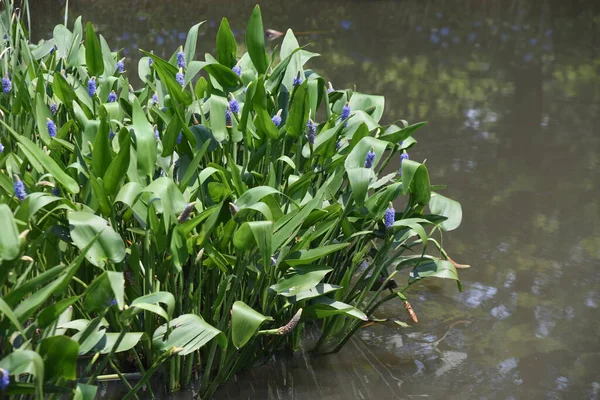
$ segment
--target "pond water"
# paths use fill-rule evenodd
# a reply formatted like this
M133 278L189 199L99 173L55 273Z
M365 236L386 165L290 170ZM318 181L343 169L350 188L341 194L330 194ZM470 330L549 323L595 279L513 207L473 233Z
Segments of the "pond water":
M401 118L411 122L430 121L416 136L420 144L409 154L413 160L427 159L433 184L448 184L445 194L462 202L464 217L462 227L446 236L446 245L455 261L472 265L472 269L460 271L465 290L460 294L451 282L430 280L409 294L420 323L408 329L385 323L365 327L341 353L322 357L304 351L291 358L276 357L272 362L241 374L217 393L216 399L371 399L412 398L501 399L546 398L595 399L600 397L600 98L600 3L594 0L436 1L417 0L395 1L261 0L265 27L283 31L292 27L301 43L311 43L309 49L324 55L308 64L338 87L356 86L359 91L385 95L387 123ZM189 26L206 19L198 49L214 54L214 40L220 17L227 15L239 41L254 1L151 1L71 1L69 18L79 15L95 24L111 45L123 49L129 70L135 70L138 47L168 56L184 41ZM64 1L36 0L32 18L35 38L44 38L64 16ZM406 318L401 302L387 304L376 316ZM174 399L190 399L192 392L175 395Z

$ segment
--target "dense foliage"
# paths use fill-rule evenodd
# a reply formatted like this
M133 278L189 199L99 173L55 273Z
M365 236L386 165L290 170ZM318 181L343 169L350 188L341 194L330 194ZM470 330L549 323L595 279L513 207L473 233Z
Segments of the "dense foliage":
M405 292L414 282L430 276L458 280L456 266L433 235L458 227L462 213L458 203L432 191L426 165L410 160L406 151L417 142L410 136L424 123L381 126L385 98L346 90L333 90L320 75L303 67L315 54L303 49L289 30L277 55L267 56L259 7L251 14L246 33L247 53L238 59L237 44L225 18L218 29L216 57L206 53L204 61L195 61L199 24L190 29L185 44L167 61L145 51L137 70L144 87L135 91L129 83L123 63L91 25L75 20L72 30L57 24L52 39L33 45L28 39L25 20L8 3L0 18L4 72L0 142L0 219L5 230L0 237L0 388L10 394L29 394L41 399L45 394L71 393L78 399L94 398L95 382L117 376L130 391L126 398L135 396L155 373L165 377L170 391L199 378L202 396L209 397L219 384L281 348L296 349L304 324L315 321L321 334L316 351L336 351L387 300L398 298L417 322ZM400 289L393 278L409 268L408 283ZM402 169L383 175L391 159L400 159Z

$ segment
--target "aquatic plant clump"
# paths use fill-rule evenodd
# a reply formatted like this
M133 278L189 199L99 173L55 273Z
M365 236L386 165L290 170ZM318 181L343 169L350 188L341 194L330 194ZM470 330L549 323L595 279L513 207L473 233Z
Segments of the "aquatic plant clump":
M1 96L4 116L0 120L0 215L4 228L0 243L0 389L13 396L95 398L99 382L118 376L127 392L124 398L154 398L160 381L172 392L196 382L201 398L210 398L218 386L280 350L291 352L299 347L306 325L314 326L319 336L315 352L338 351L361 326L389 318L378 308L389 300L407 308L406 318L418 322L408 301L422 279L441 278L460 284L455 264L441 245L441 235L459 226L463 214L459 203L433 191L427 166L406 156L422 123L384 125L385 97L334 87L305 63L316 55L301 47L291 30L286 33L273 61L265 46L262 19L258 5L250 16L242 55L226 18L218 28L216 54L200 60L195 50L201 24L191 27L185 45L164 59L142 48L138 74L143 87L132 87L120 54L78 17L72 26L58 25L51 38L34 45L25 34L27 21L15 17L15 5L10 1L0 13L0 30L11 33L10 42L27 44L7 51L8 41L3 44L6 72L16 84ZM27 15L30 6L24 1L21 15Z

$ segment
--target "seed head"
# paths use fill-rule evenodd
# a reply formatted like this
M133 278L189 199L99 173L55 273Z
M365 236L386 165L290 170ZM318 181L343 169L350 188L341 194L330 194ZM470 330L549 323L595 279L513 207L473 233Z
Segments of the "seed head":
M192 203L188 203L180 215L179 214L178 221L179 223L183 223L187 221L189 218L191 214L194 209L196 203L194 202L190 202Z
M302 312L302 308L300 308L289 322L284 326L279 328L278 333L280 335L286 335L290 333L297 325L299 322L301 318Z

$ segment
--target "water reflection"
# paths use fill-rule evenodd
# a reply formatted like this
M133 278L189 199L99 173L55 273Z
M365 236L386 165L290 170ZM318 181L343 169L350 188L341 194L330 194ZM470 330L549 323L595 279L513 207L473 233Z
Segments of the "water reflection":
M391 322L364 328L340 354L322 357L303 351L290 358L276 356L271 362L240 375L217 394L220 399L266 398L270 399L471 398L600 398L600 379L596 373L600 360L599 324L600 286L600 71L600 4L592 0L462 1L357 1L261 1L266 27L284 32L288 27L299 33L299 41L324 56L311 60L310 65L339 88L356 84L360 91L386 95L386 120L430 121L416 138L421 143L409 154L413 160L427 159L434 184L448 184L447 195L461 200L465 217L461 228L445 238L453 258L475 266L462 274L466 291L459 293L447 282L423 281L410 298L421 323L406 330ZM200 19L208 20L200 31L199 52L214 52L214 40L221 15L228 17L243 51L243 28L254 1L218 2L152 1L83 1L72 2L70 15L83 14L85 21L91 18L110 44L124 52L127 70L136 70L139 46L168 58L185 40L186 30ZM49 36L54 23L61 20L63 10L50 0L36 1L33 17L34 34L41 39ZM387 304L377 315L408 320L401 304ZM190 398L190 392L173 398Z

